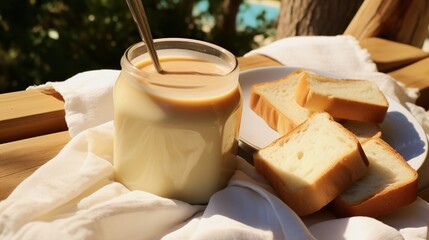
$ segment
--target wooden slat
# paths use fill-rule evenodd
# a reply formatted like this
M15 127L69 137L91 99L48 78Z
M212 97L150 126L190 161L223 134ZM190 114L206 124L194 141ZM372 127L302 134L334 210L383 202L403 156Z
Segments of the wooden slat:
M406 85L406 86L413 87L420 89L424 89L429 87L429 57L419 61L397 70L387 73L390 75L396 79L396 80L400 81Z
M0 144L0 200L6 198L15 187L38 168L56 155L70 139L68 132L60 132L51 134L2 144Z
M420 89L420 95L415 103L420 106L421 106L427 110L429 110L429 57L421 60L417 62L397 70L387 73L397 80L403 82L406 86Z
M379 72L390 72L416 62L427 57L429 57L429 53L423 51L422 49L408 45L388 40L377 38L371 37L373 38L366 38L361 40L360 44L363 48L367 49L372 59L376 64Z
M67 130L66 122L64 118L65 114L64 109L64 102L60 99L54 96L43 93L37 90L31 90L0 94L0 143L8 142L32 137L57 132Z
M377 37L403 43L421 48L422 47L428 32L429 16L429 5L427 0L365 0L343 34L355 36L359 40L370 37Z
M263 67L276 66L282 66L282 64L271 58L265 56L259 55L253 55L251 56L238 58L240 69L240 71L243 71L255 68Z

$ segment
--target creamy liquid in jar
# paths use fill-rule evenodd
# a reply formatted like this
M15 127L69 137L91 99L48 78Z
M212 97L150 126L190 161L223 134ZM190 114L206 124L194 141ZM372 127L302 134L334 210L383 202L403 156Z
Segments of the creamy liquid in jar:
M238 72L226 76L225 82L216 83L218 77L214 76L158 74L149 60L133 64L145 72L144 76L137 78L122 71L116 83L114 91L114 106L115 144L114 159L115 179L132 190L143 190L164 197L182 200L192 204L202 204L207 203L211 195L225 186L235 170L238 136L242 107L241 93L238 82ZM167 57L160 58L162 67L168 71L192 71L197 70L201 72L223 74L228 73L220 64L189 57Z

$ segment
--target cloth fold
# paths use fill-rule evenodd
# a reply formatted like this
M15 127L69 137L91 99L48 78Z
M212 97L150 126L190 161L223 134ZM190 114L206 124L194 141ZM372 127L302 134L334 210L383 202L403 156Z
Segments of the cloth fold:
M416 202L396 212L378 219L362 217L356 217L336 219L325 209L301 219L277 197L275 192L250 164L238 157L238 168L226 188L214 194L207 205L191 205L181 201L163 198L143 191L131 191L121 184L113 180L113 124L112 91L114 83L120 72L116 70L97 70L78 74L63 82L54 82L30 88L42 89L53 88L65 98L66 119L72 139L59 154L37 170L17 187L8 198L0 203L0 239L7 239L213 239L388 239L425 239L429 220L429 205L419 197ZM390 77L377 71L367 52L361 48L353 37L347 36L329 37L299 37L283 39L248 53L266 55L290 66L315 69L352 78L366 78L375 81L386 94L395 99L413 112L418 112L422 125L427 125L427 113L414 104L417 94L417 90L406 88Z
M286 66L304 68L310 68L322 70L334 74L346 72L376 72L377 70L375 63L373 63L369 54L366 50L362 49L356 39L351 36L342 35L333 37L329 36L315 36L311 37L305 36L291 37L278 40L268 45L251 51L245 55L262 54L270 57L276 60Z
M69 132L72 137L85 130L98 125L104 123L113 119L113 90L114 84L120 73L119 70L102 69L104 70L96 70L79 73L67 80L62 82L49 82L43 85L30 87L27 89L37 89L41 90L46 89L55 89L64 99L65 104L64 106L66 114L65 117Z

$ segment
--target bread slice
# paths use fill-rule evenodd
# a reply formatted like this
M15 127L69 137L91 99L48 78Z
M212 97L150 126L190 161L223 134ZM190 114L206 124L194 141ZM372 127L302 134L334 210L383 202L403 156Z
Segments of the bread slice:
M335 79L322 76L311 72L306 71L301 74L296 87L295 100L301 106L314 111L325 111L329 113L335 118L379 123L383 121L389 105L387 99L374 82L366 80Z
M328 113L318 113L287 134L281 137L266 147L254 153L254 162L256 170L267 179L283 201L300 216L308 215L319 210L335 198L354 182L366 173L368 162L359 142L355 136L340 124L334 121Z
M418 186L417 182L418 174L404 159L401 155L397 152L387 143L379 138L373 138L362 145L369 161L368 173L350 187L330 204L335 214L342 217L359 215L362 216L377 217L392 212L401 207L409 204L416 200L418 191Z
M375 137L381 138L382 134L381 129L379 124L375 123L358 121L348 120L344 120L346 121L340 121L340 123L357 137L360 143L363 143Z
M262 118L273 129L282 134L286 134L300 124L309 118L314 112L308 109L302 107L295 102L295 91L297 83L303 71L298 70L280 79L268 82L265 82L253 85L250 94L250 108Z

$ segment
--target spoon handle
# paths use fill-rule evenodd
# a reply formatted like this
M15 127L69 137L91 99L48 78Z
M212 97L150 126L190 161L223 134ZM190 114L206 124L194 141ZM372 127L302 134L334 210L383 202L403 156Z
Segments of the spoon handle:
M141 1L142 0L126 0L126 1L134 19L134 20L138 26L138 30L148 49L148 51L155 67L158 73L162 73L163 71L161 66L154 46L153 39L150 29L149 25L143 5Z

